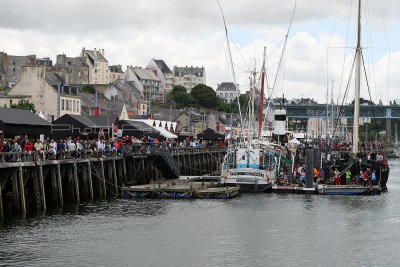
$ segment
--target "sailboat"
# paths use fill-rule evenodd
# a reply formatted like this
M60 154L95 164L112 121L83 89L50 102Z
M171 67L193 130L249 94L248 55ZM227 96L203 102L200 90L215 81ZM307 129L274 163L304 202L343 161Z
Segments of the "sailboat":
M349 160L348 165L342 170L341 175L348 169L351 169L355 161L359 164L355 171L359 173L360 169L364 168L364 170L368 168L372 171L377 171L378 181L378 185L369 187L360 185L329 185L321 184L317 186L319 194L338 195L352 195L369 194L387 190L386 184L388 179L389 169L387 161L381 161L379 162L375 161L359 160L360 153L359 148L359 128L360 106L360 91L361 69L362 50L361 45L361 0L358 0L358 11L357 44L355 58L355 83L354 106L353 134L352 141L352 153L354 158Z
M225 157L222 165L220 183L224 186L239 186L241 192L265 192L271 190L276 178L279 168L279 159L276 152L270 147L261 141L261 127L259 123L258 135L255 127L254 105L255 93L255 72L254 70L249 102L249 114L244 136L241 141L230 146ZM262 73L261 92L264 91L264 85L265 69L263 66ZM262 113L263 106L261 103L260 109ZM262 92L260 96L263 100ZM260 120L262 121L262 115Z

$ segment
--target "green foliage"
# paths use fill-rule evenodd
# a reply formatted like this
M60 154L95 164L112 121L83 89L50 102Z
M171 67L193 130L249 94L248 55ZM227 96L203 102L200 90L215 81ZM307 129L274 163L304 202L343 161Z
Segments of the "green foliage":
M210 87L206 85L202 84L199 84L192 88L190 94L197 102L201 107L213 109L218 109L218 108L221 104L221 99L217 96L215 91Z
M95 94L96 91L94 87L90 85L84 85L84 86L80 88L80 92L85 93L91 94Z
M13 104L9 107L13 108L20 109L27 109L33 111L31 112L36 112L34 104L29 102L22 102L17 104Z
M169 98L176 104L176 108L193 107L197 107L197 103L190 94L187 93L187 89L184 86L176 85L169 94L168 98Z

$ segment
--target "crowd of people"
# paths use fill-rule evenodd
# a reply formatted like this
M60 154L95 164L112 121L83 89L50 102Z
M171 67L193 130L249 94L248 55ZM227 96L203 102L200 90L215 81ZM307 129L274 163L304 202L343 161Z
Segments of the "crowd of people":
M131 147L135 147L134 152L138 152L145 153L145 145L156 145L168 149L178 147L198 147L225 146L223 141L216 142L204 140L198 140L191 138L187 138L180 142L174 139L166 139L161 141L156 137L146 136L141 138L137 138L133 136L128 136L112 139L101 137L97 139L85 139L83 140L78 137L69 137L65 139L54 140L48 137L42 140L29 138L26 134L25 136L18 135L11 139L6 137L3 142L0 142L0 152L26 152L30 155L35 156L37 160L54 159L62 159L72 155L75 157L81 157L88 152L103 157L113 155L120 155L124 153L124 148ZM132 152L132 148L128 151ZM15 160L20 160L20 157Z

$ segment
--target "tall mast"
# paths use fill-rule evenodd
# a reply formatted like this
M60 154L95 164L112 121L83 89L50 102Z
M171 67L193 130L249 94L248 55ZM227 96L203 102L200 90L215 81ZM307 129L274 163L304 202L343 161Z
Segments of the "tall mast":
M358 28L357 43L355 63L355 91L354 108L354 112L353 135L353 154L357 154L359 150L358 148L359 126L360 103L360 81L361 55L362 51L361 50L361 0L359 0L358 11Z
M263 115L264 97L264 89L265 71L265 65L266 51L266 47L264 47L263 59L263 63L261 73L261 85L260 98L259 113L258 124L259 122L258 129L258 138L261 139L263 119Z

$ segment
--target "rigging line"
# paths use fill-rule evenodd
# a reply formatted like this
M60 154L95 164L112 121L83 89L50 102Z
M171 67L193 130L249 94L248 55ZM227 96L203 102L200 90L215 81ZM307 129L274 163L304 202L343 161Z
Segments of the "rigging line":
M370 103L372 106L372 99L370 90L369 83L367 75L366 70L364 59L364 57L361 49L361 57L363 65L364 73L366 79L366 83L370 99L371 103ZM374 120L376 118L375 113L374 107L373 109L372 107L373 116Z
M332 24L330 36L328 43L328 47L330 47L330 45L332 38L333 33L337 18L338 18L339 10L340 10L343 3L342 4L343 0L342 2L341 0L340 5L338 5L338 9L337 7L335 18Z
M219 2L219 0L217 0L218 5L220 9L224 25L225 30L225 34L228 46L228 48L231 64L232 72L235 86L235 88L237 83L236 80L235 73L234 69L232 56L230 46L228 35L228 31L226 25L224 14L221 6ZM243 120L241 112L241 107L239 99L240 93L239 89L237 88L236 87L236 92L238 96L237 99L239 113L241 125L241 133L243 130Z
M340 106L339 110L337 114L337 119L336 117L337 122L334 131L333 136L334 136L338 127L338 121L342 113L344 108L344 104L346 97L348 93L351 82L352 76L353 76L353 72L355 64L356 55L355 53L351 70L347 84L344 96L343 97L342 104Z
M238 52L239 55L245 64L249 71L250 71L250 67L249 67L248 63L243 56L240 50L234 41L232 37L228 31L228 34L229 38Z
M339 101L340 95L342 89L344 76L344 68L346 61L347 49L346 47L344 53L343 58L343 62L341 76L339 86L338 102ZM352 13L353 7L353 0L351 0L351 6L348 19L348 23L347 27L346 38L345 47L349 46L348 45L349 39L350 25Z
M384 27L386 40L389 52L388 57L388 65L387 82L387 86L388 104L389 102L389 91L390 83L389 76L390 78L389 71L391 57L390 50L390 44L387 29L386 24L383 18L383 14L381 4L381 0L378 0L378 4L382 21L383 27Z
M374 53L372 49L371 48L370 55L371 53L372 65L372 75L373 79L375 88L375 92L376 92L377 84L376 79L375 64ZM369 34L371 35L369 35L371 47L372 47L372 35L371 28L372 30L371 23L370 14L366 12L366 20L368 20ZM370 99L370 101L372 101L371 92L369 91ZM368 10L370 9L369 6L369 1L367 1L366 6L368 5ZM370 64L368 67L370 73L370 66L371 68ZM369 86L368 89L368 90L370 90ZM369 52L369 48L367 51ZM368 56L369 58L369 54L368 52ZM363 64L365 64L364 62ZM371 78L371 75L370 76ZM367 79L367 76L366 77Z

